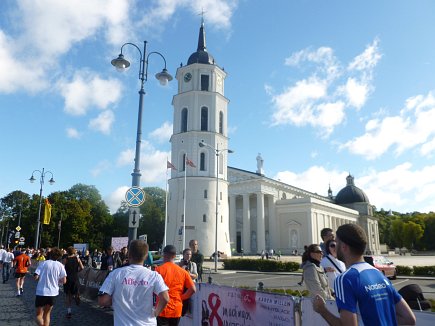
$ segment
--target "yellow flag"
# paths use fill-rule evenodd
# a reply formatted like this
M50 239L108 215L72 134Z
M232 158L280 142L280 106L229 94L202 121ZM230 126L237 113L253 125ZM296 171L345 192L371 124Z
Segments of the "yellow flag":
M43 220L43 224L48 225L50 223L51 215L51 205L46 197L45 201L44 216Z

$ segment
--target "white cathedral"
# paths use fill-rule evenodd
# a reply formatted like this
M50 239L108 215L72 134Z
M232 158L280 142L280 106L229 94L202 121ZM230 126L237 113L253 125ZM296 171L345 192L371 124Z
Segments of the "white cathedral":
M173 133L170 140L172 162L178 170L172 170L169 185L166 242L175 245L180 252L187 247L190 239L197 239L202 253L209 257L215 250L215 241L217 241L217 249L229 256L235 253L256 254L264 250L272 249L283 254L290 254L296 250L301 253L305 245L321 242L320 233L322 228L329 227L335 231L340 225L347 223L356 223L363 227L367 234L368 240L367 252L377 255L380 251L378 222L373 216L373 208L364 192L354 184L354 178L350 175L346 178L347 185L334 197L330 188L327 196L322 196L264 176L263 161L259 153L257 157L257 170L253 172L228 166L228 127L227 122L229 101L224 94L226 72L217 65L213 57L206 48L204 21L200 27L197 51L190 55L186 65L179 67L176 74L178 85L178 92L173 99L174 114L173 119ZM191 161L194 166L185 163Z

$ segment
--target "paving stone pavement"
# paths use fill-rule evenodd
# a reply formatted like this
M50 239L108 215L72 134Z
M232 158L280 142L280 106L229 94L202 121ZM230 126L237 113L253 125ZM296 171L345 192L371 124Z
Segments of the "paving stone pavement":
M36 281L29 275L26 276L23 295L19 297L16 296L16 289L15 280L12 273L10 280L4 284L0 281L0 326L35 326L35 309L34 305L36 285ZM64 304L64 296L62 288L51 313L51 326L66 326L79 325L83 326L90 325L109 326L113 325L113 312L99 307L96 302L88 300L83 298L79 306L73 305L72 310L72 319L66 319L66 308Z

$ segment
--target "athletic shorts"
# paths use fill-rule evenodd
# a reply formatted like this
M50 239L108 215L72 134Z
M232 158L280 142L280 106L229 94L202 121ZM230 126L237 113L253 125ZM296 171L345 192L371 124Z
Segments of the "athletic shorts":
M54 305L56 296L40 296L36 295L35 303L35 307L42 307L47 305L52 306Z
M21 278L25 277L26 273L19 273L15 272L14 274L15 278Z

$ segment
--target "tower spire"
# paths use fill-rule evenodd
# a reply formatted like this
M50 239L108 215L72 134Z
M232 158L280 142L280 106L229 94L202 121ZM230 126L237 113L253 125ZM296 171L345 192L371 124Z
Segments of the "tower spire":
M204 12L203 10L201 14L202 16L201 21L201 25L199 34L197 51L207 51L206 46L206 42L204 24Z

